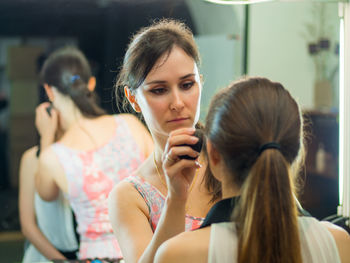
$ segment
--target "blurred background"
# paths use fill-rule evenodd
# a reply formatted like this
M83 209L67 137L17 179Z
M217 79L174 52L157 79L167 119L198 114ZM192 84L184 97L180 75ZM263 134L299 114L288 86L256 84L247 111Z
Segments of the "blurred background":
M335 214L338 203L338 105L339 93L338 89L339 31L338 5L336 1L276 1L247 5L219 5L200 0L0 0L0 210L0 254L10 256L2 262L20 262L23 254L23 237L20 232L17 201L19 160L24 151L38 143L38 137L34 126L35 108L43 94L39 83L38 72L46 56L57 48L67 45L76 45L88 56L97 80L97 91L102 107L110 113L118 113L113 85L128 42L133 32L159 18L170 17L182 20L192 29L200 49L202 64L200 70L204 77L201 118L204 119L210 98L216 91L243 75L263 76L282 83L300 103L308 124L306 131L307 156L305 168L302 174L300 201L306 210L319 219Z

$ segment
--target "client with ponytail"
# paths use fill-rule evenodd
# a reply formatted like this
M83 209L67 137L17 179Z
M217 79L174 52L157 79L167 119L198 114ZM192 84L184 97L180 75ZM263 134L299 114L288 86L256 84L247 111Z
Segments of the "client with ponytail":
M41 73L45 90L52 105L51 111L47 110L49 103L40 104L36 111L36 123L41 139L40 143L41 149L36 177L36 189L42 199L49 201L56 200L61 192L72 207L76 216L77 224L77 231L80 237L79 259L94 258L107 258L116 260L122 258L121 252L117 241L113 234L112 227L108 219L107 198L113 186L132 173L148 156L153 150L153 142L147 130L137 118L129 114L108 115L98 106L94 92L96 81L92 74L88 61L82 52L72 47L65 47L52 53L44 64ZM55 137L57 130L62 130L62 135L57 142Z
M222 185L222 200L213 207L209 214L230 212L227 222L210 224L198 230L181 234L167 241L157 250L155 262L194 262L295 263L350 262L350 238L346 231L328 222L320 222L316 219L302 214L298 204L295 183L303 153L303 123L301 113L297 103L282 85L264 78L246 78L232 84L218 93L212 100L206 121L205 133L206 147L211 173ZM230 204L224 212L225 204ZM229 210L234 204L234 210Z

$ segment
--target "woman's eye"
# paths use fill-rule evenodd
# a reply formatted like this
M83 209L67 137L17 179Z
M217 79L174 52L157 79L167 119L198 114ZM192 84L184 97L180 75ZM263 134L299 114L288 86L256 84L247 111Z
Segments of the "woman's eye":
M182 84L182 88L186 90L190 89L194 84L194 82L192 81L190 82L186 82Z
M150 90L153 94L160 95L165 93L166 91L166 89L164 88L155 88Z

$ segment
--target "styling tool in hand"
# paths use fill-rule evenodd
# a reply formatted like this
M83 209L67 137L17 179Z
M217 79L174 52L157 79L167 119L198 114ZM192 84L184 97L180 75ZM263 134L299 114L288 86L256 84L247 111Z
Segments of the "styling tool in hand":
M202 131L197 129L193 135L200 139L194 144L184 144L180 146L189 146L194 150L198 152L200 152L202 148L203 142L203 133ZM192 157L187 155L183 155L178 157L181 159L185 159L194 160L198 157Z
M49 116L51 117L52 115L51 116L51 111L53 107L51 103L50 106L47 107L46 110Z

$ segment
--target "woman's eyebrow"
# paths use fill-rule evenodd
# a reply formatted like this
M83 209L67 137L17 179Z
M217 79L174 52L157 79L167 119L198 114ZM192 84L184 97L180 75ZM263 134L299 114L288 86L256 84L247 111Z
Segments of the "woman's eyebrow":
M147 84L145 85L156 84L164 84L168 82L164 80L152 80L154 81L150 81L144 84ZM191 74L187 74L179 78L181 80L185 79L189 77L195 76L195 74L193 73L189 73Z
M195 76L195 74L193 73L189 73L191 74L188 74L184 76L179 78L181 80L185 79L189 77Z
M146 85L155 84L161 84L168 83L166 81L162 80L155 80L145 83Z

